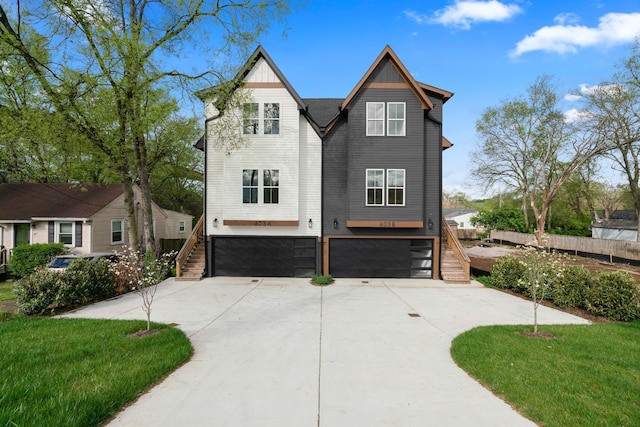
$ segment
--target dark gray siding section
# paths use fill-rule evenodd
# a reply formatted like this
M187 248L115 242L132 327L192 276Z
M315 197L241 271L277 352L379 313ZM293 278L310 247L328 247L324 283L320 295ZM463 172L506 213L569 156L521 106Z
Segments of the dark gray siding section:
M353 100L349 115L349 143L348 164L349 172L348 187L350 220L363 220L418 221L423 219L423 203L424 186L422 173L425 161L424 148L424 113L419 102L409 89L368 89ZM366 169L405 169L406 189L405 206L366 206ZM366 136L366 102L406 102L406 136Z
M389 60L385 60L376 68L369 78L368 82L389 83L404 83L405 81L401 75L397 71Z

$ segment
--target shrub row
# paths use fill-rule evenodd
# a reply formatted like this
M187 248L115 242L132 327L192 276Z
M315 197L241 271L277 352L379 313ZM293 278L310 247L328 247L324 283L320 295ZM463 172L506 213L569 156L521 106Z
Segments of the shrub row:
M32 273L36 268L45 266L56 256L64 253L64 248L62 243L52 243L48 244L35 244L18 246L13 249L9 262L9 268L12 274L17 277L26 277Z
M28 315L39 315L51 313L58 309L72 307L100 300L116 294L113 276L108 261L103 259L95 261L80 258L72 262L65 272L51 272L45 269L38 269L33 273L17 281L14 287L19 312Z
M562 268L560 277L548 291L546 297L559 307L568 308L581 308L612 320L621 321L628 321L640 318L640 288L629 273L617 271L592 273L582 266L566 266ZM527 283L527 268L520 258L513 256L505 256L498 259L493 266L491 276L491 284L497 288L508 289L526 296L530 297L530 289L521 283Z

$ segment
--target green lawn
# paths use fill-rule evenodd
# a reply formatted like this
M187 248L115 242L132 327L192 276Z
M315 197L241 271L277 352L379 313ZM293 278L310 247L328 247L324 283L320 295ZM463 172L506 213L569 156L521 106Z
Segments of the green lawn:
M554 339L535 338L524 336L519 332L531 332L531 326L502 326L480 327L467 332L454 339L451 351L454 360L464 369L497 395L503 398L528 418L543 426L640 426L640 321L628 323L597 324L578 326L542 326L540 331L554 334Z
M13 286L14 282L12 281L2 281L4 282L0 282L0 301L15 299L15 297L13 293Z
M146 322L78 319L27 318L18 317L12 320L0 322L0 416L0 426L96 426L116 413L122 407L190 358L193 350L189 341L180 330L163 325L152 325L163 330L153 335L133 338L126 335L146 327Z

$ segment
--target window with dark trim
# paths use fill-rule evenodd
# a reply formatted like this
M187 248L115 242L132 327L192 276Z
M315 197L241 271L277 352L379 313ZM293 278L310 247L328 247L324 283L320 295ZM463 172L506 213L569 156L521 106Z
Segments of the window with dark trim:
M244 169L243 172L242 185L243 203L248 204L253 204L258 203L258 169Z
M263 173L263 202L266 204L277 204L279 200L279 171L274 169L265 169Z

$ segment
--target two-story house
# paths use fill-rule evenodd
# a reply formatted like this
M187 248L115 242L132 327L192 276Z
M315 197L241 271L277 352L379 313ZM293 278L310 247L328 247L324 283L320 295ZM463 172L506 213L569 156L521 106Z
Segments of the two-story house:
M205 229L207 244L207 275L278 276L307 276L311 274L331 274L335 277L439 277L441 230L442 151L451 145L442 135L442 106L454 94L416 81L388 45L345 99L301 99L262 47L258 48L239 75L242 87L250 91L250 101L244 104L243 118L247 124L242 129L248 145L228 153L216 148L216 135L208 131L204 143L206 168ZM209 124L218 119L219 111L213 107L216 96L203 94Z

